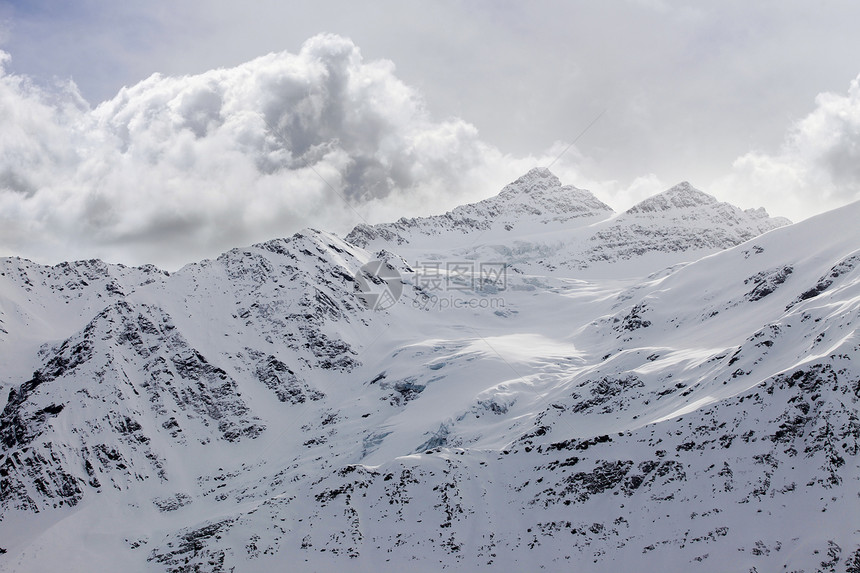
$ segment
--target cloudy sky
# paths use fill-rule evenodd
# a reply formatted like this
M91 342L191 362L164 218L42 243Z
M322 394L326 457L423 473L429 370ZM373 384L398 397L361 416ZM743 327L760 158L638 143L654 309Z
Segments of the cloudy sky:
M434 213L489 196L533 166L549 164L580 135L575 144L551 167L564 182L587 188L619 211L682 180L742 207L764 206L772 213L798 220L860 198L860 36L856 33L860 4L851 1L803 2L792 0L712 3L665 0L590 2L479 0L381 0L370 5L344 1L301 1L153 0L133 3L104 0L0 0L0 255L20 255L43 262L95 257L130 264L153 262L169 269L238 246L289 234L309 225L345 234L355 223Z

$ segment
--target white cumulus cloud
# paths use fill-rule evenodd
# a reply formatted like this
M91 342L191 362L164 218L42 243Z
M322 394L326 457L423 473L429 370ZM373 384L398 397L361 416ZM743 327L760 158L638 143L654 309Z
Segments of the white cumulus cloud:
M798 220L860 199L860 77L852 81L846 94L822 93L817 96L815 109L791 127L778 153L771 154L757 151L750 152L738 158L733 165L732 173L718 182L714 187L729 198L743 203L746 196L754 194L756 200L772 206L780 214Z
M434 122L418 93L398 79L391 61L365 61L352 41L335 35L317 35L306 42L298 54L272 53L236 67L181 77L154 75L91 109L71 82L49 90L34 86L27 78L2 71L9 55L0 55L0 255L18 254L49 262L93 256L129 263L155 262L170 268L236 246L292 233L306 225L347 232L352 224L432 211L486 195L538 163L539 158L510 158L480 139L476 127L457 118Z

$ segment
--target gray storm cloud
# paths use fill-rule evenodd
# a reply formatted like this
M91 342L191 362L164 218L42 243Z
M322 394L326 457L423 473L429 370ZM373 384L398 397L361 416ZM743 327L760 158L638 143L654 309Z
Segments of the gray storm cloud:
M288 234L306 225L343 230L365 218L389 217L399 210L420 210L464 198L507 181L532 165L534 160L508 158L479 139L476 128L461 120L431 121L419 94L396 78L392 62L364 60L352 41L329 34L308 39L298 54L272 53L234 68L213 70L197 76L167 77L156 74L91 109L71 83L52 90L36 88L27 78L4 73L0 59L0 248L3 254L20 254L50 261L94 255L134 263L152 261L170 267L241 244Z

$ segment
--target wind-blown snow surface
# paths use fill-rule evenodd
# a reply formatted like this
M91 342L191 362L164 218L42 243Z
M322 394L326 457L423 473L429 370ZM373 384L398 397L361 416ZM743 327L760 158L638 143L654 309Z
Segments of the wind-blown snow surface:
M182 571L557 570L834 571L860 571L860 467L860 366L860 273L860 203L762 234L783 222L730 208L682 185L615 217L583 192L550 184L543 191L575 196L569 209L544 201L537 213L512 215L513 231L491 223L528 201L499 202L500 212L474 212L477 229L438 228L426 221L395 229L406 242L369 237L363 248L316 230L231 252L169 275L154 268L128 268L89 261L46 268L17 258L0 261L0 365L8 396L0 420L0 569L7 571ZM411 272L412 257L457 257L468 251L472 257L502 253L511 264L505 290L460 291L458 295L505 305L445 307ZM383 256L404 276L404 296L385 312L364 309L353 277L363 263ZM518 241L548 245L539 230L554 234L552 260L497 248ZM613 257L561 266L564 253L612 253ZM678 242L675 230L698 229L701 243ZM483 232L473 248L457 246Z

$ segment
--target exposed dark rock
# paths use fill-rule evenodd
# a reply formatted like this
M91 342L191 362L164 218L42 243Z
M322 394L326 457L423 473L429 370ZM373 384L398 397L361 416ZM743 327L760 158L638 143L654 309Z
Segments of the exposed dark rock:
M752 302L760 300L774 292L778 287L784 283L793 272L793 267L789 266L785 266L780 268L760 272L744 280L744 284L753 284L753 289L744 295L747 300Z

